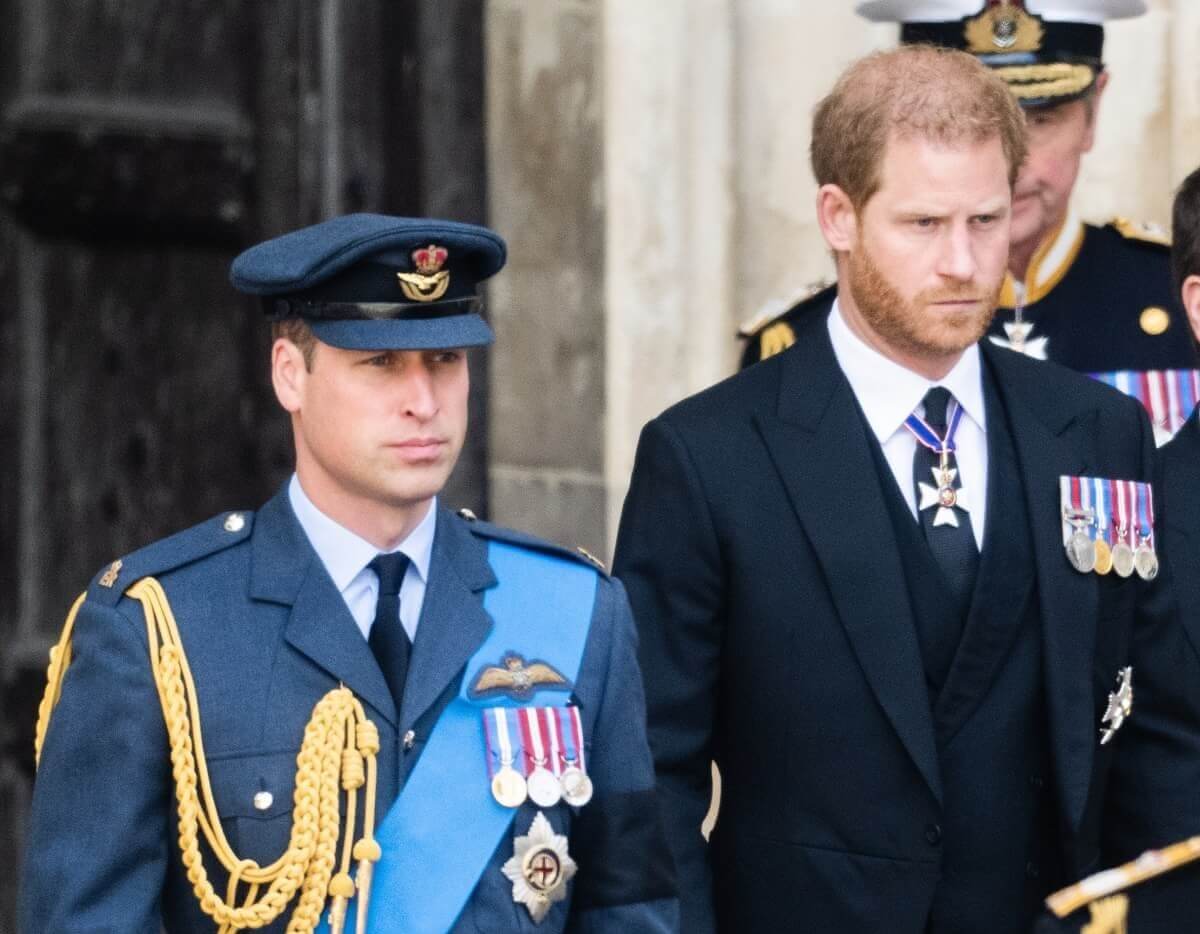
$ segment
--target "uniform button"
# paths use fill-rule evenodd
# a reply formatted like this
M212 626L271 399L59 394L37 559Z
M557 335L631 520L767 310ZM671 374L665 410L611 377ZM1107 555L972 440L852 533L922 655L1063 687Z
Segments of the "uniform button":
M273 796L271 792L267 791L260 791L254 795L253 802L255 809L262 811L268 810L273 805Z
M939 824L932 823L927 825L924 832L924 836L928 844L935 846L939 844L942 838L942 831Z
M1027 877L1031 879L1037 879L1039 875L1039 867L1033 861L1029 861L1026 865L1025 870Z
M412 749L414 745L416 737L415 731L410 729L403 735L403 748L407 751Z
M245 519L243 515L239 513L232 513L225 519L223 527L226 531L232 533L240 532L245 526Z

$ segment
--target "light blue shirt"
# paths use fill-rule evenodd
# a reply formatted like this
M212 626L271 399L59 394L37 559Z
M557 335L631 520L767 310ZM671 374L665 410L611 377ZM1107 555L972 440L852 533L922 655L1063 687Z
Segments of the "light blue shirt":
M300 524L345 602L365 639L369 634L378 598L378 576L367 566L379 552L373 545L328 517L315 506L303 490L297 476L293 473L288 490L290 504ZM402 551L410 561L400 589L400 621L410 638L414 641L427 585L437 516L436 501L434 497L425 516L412 532L392 551Z

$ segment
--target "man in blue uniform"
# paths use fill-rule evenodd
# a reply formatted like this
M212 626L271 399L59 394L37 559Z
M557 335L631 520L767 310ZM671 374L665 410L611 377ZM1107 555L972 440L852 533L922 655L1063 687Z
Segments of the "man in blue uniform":
M283 489L257 512L232 511L114 562L98 575L74 609L53 659L38 730L40 755L21 898L22 932L265 930L390 932L559 931L672 931L677 926L673 871L656 814L632 621L622 587L580 554L443 509L437 498L465 441L468 383L467 348L490 344L493 334L479 314L477 285L503 267L505 244L488 229L450 222L352 214L263 242L236 259L233 285L260 298L274 329L270 375L295 437L296 472Z
M990 333L993 341L1095 376L1144 401L1161 442L1179 428L1187 414L1174 397L1193 392L1196 359L1187 325L1171 283L1166 232L1119 218L1102 227L1083 223L1069 205L1083 155L1092 148L1100 103L1110 75L1103 65L1104 20L1143 14L1142 0L1070 0L1066 2L954 0L871 0L857 4L859 13L870 20L901 23L901 43L927 43L971 52L1000 75L1023 107L1029 131L1029 153L1015 187L1008 271ZM828 311L836 290L828 289L807 297L778 317L751 326L743 366L790 346L798 320L809 311Z

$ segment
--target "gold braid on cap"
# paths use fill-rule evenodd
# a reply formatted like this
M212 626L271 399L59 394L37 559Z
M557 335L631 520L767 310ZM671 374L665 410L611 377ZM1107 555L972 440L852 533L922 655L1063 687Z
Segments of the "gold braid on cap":
M310 934L318 924L327 896L331 896L330 929L337 934L344 931L349 901L358 893L357 931L365 932L373 865L382 853L374 835L379 734L358 700L343 685L320 698L306 727L297 763L291 833L287 849L279 859L266 867L236 856L223 832L207 769L195 686L168 600L158 580L147 577L134 584L127 593L142 604L146 622L151 664L168 736L178 815L178 841L186 873L201 909L216 922L218 934L231 934L246 928L260 928L274 922L300 892L286 930L290 934ZM39 762L47 729L71 658L71 632L86 593L73 603L58 643L51 649L46 688L39 710L35 739L35 760ZM223 897L218 895L203 864L199 840L200 833L230 877ZM346 824L339 869L335 876L342 790L346 793ZM365 784L363 836L352 846L359 792ZM349 873L351 858L358 861L357 883Z
M1008 83L1010 90L1018 100L1077 95L1087 89L1094 79L1094 72L1089 66L1069 63L1051 63L1020 66L999 67L994 70Z

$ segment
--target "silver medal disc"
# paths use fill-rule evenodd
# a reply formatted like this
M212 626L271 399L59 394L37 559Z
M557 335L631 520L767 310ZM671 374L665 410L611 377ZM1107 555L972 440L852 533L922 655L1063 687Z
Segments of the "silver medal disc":
M540 807L553 807L562 799L562 792L559 782L549 770L542 766L537 766L527 779L529 798Z
M1066 554L1072 566L1081 573L1091 573L1095 567L1096 554L1094 541L1082 530L1077 530L1071 537L1066 546Z
M498 803L507 808L516 808L523 804L527 796L526 780L511 766L505 765L494 775L491 785L493 796Z
M590 801L593 795L593 787L592 782L588 775L576 766L568 766L562 773L560 781L561 783L563 799L570 805L574 807L582 807Z
M1148 544L1141 544L1134 554L1134 567L1140 578L1146 581L1151 581L1156 578L1159 568L1159 562L1153 549Z
M1132 548L1126 542L1120 542L1112 547L1113 570L1122 578L1129 578L1134 573L1135 556Z

